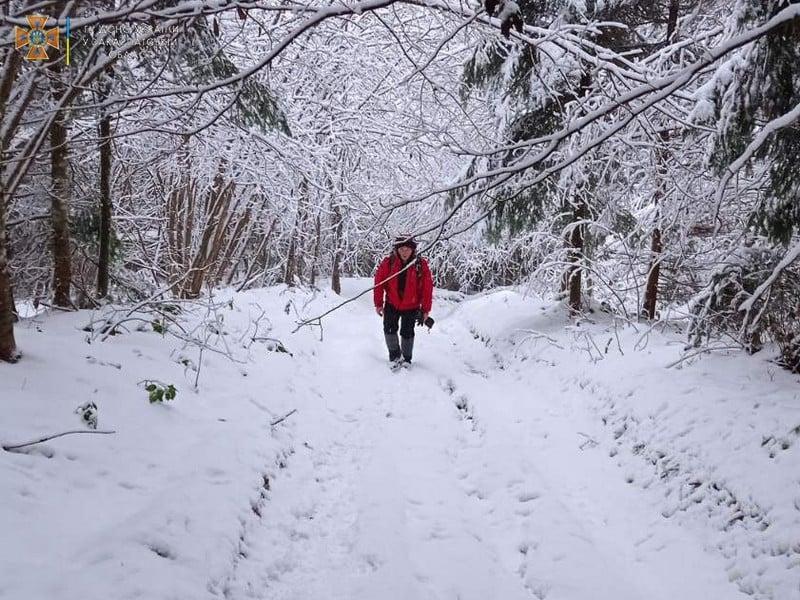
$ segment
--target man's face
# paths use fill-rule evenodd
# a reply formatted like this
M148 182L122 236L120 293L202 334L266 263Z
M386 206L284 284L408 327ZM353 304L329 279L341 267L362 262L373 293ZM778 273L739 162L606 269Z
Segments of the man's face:
M407 246L400 246L398 249L398 253L400 257L403 261L407 261L411 256L413 252L413 249Z

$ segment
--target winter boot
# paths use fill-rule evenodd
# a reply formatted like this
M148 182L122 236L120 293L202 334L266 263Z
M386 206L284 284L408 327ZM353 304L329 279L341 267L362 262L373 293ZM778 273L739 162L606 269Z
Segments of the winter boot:
M402 355L405 361L409 363L411 362L412 358L414 342L414 337L402 337L401 340Z
M385 334L386 345L389 352L389 360L393 362L398 361L401 357L401 350L397 334Z

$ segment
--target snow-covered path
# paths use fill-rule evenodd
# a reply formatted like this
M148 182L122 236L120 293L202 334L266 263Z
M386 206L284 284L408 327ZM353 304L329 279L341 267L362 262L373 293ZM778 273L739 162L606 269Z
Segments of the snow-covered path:
M600 424L569 388L553 381L547 369L537 366L501 368L492 352L458 320L447 318L440 304L437 324L430 336L418 330L415 364L410 371L388 372L378 319L367 296L325 324L325 338L312 359L299 365L297 398L306 398L297 416L286 422L295 444L273 483L260 523L247 535L245 555L226 584L226 597L233 599L459 600L515 599L586 600L735 599L743 596L727 578L722 557L705 551L706 541L663 516L651 498L629 483L615 461L593 444Z
M387 367L380 322L367 295L325 319L323 331L306 328L292 336L297 317L317 315L341 300L332 293L276 287L239 293L219 292L216 311L187 311L183 320L232 355L200 354L196 345L157 332L148 321L102 344L87 335L88 312L40 316L18 327L25 358L18 366L0 365L0 396L10 407L0 422L0 441L18 442L80 426L74 408L88 399L98 402L100 427L116 430L115 435L61 437L21 452L0 452L0 530L0 599L297 600L517 600L706 600L800 600L800 406L796 379L763 360L741 355L706 357L680 370L663 368L680 357L681 335L615 325L609 316L575 323L558 304L527 298L512 289L466 297L437 291L432 333L419 330L413 368L393 374ZM173 382L180 392L172 403L149 404L145 381ZM368 280L349 280L346 297L369 287Z

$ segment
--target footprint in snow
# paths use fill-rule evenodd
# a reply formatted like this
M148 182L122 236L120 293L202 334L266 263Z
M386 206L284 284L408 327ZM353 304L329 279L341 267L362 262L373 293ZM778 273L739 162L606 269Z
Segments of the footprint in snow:
M145 545L154 553L160 557L171 560L177 559L175 554L166 544L158 542L152 542Z
M443 379L439 382L441 389L451 395L455 393L456 389L456 386L452 379L448 378L447 379Z
M525 577L525 586L537 600L546 600L550 588L549 584L540 581L531 577Z
M373 554L366 554L362 556L364 561L371 571L374 572L378 570L383 564L383 561L377 555Z
M209 482L215 485L222 485L230 483L230 479L227 472L221 469L215 468L208 468L205 472Z
M292 528L289 532L288 537L292 542L296 542L302 540L306 540L310 537L307 532Z
M540 493L532 491L527 491L522 493L518 497L518 501L522 503L526 503L537 499L540 497Z
M486 496L485 492L479 489L475 488L468 491L467 494L469 496L475 497L480 500L485 500L487 496Z

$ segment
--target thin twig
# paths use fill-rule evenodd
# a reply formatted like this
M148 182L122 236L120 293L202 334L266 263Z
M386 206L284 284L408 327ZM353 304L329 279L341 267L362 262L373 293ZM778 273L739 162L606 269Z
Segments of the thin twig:
M285 420L292 415L297 412L297 409L292 409L291 411L282 417L272 422L271 423L272 428L273 427Z
M381 286L398 276L412 266L416 264L419 259L419 254L415 259L411 261L396 273L389 276L382 281L364 290L358 294L341 302L330 309L315 317L304 320L298 322L297 326L291 333L295 333L303 327L311 325L321 325L321 321L324 317L350 303L353 302L376 288Z
M7 445L2 445L3 450L7 451L11 451L28 446L37 444L60 437L73 434L113 434L117 432L113 430L73 430L47 436L31 441L19 444Z
M668 369L676 366L687 360L699 355L719 350L742 350L741 344L736 346L732 345L731 346L727 346L703 348L688 354L675 361L672 362L664 367Z

